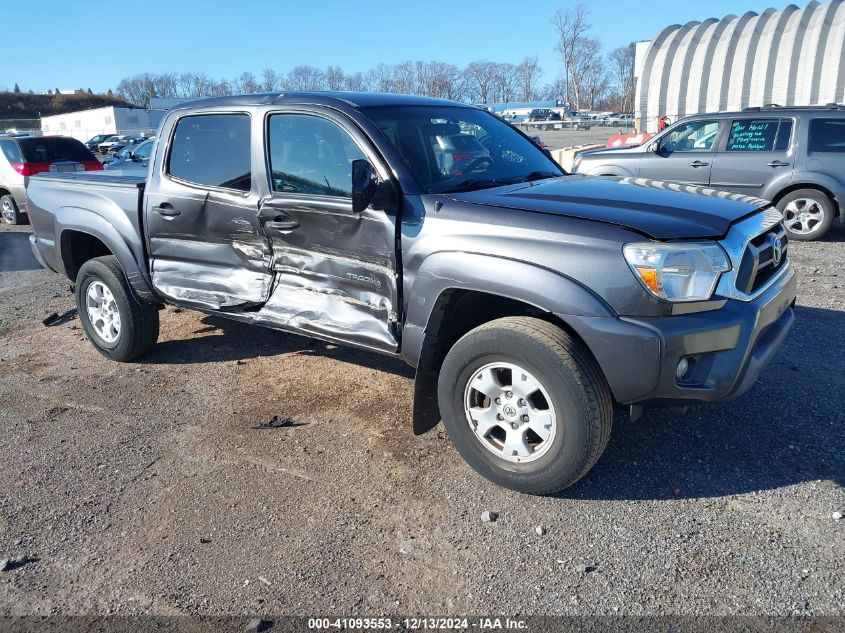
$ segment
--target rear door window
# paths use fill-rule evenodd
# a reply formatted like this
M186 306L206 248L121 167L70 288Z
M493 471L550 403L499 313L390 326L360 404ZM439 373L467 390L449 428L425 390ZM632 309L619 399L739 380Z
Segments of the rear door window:
M727 152L748 151L773 151L778 134L778 130L780 123L780 119L740 119L732 122L726 148Z
M251 188L250 116L242 113L226 113L186 116L179 120L173 135L168 161L167 174L189 183L248 192Z
M81 162L97 160L91 152L78 140L71 138L23 138L18 141L26 162L41 162L72 161Z
M809 129L809 152L818 152L845 153L845 118L839 118L837 119L811 119Z

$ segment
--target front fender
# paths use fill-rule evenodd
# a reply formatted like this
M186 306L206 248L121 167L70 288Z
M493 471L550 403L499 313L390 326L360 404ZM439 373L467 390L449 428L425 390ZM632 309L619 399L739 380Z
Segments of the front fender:
M530 304L542 311L559 315L571 315L601 317L615 316L613 310L596 295L577 282L555 271L522 261L466 252L437 252L427 257L419 268L411 286L406 290L408 298L402 350L402 357L415 368L418 364L424 339L434 309L445 292L455 290L478 291Z
M437 252L427 257L420 267L408 292L407 312L402 341L402 358L416 369L413 424L414 434L421 434L437 425L440 418L436 396L437 386L437 354L436 333L429 331L434 312L443 297L455 289L481 292L526 303L546 313L554 314L565 321L579 317L593 318L601 321L615 316L614 311L597 296L577 282L555 271L521 261L466 252Z
M608 163L598 163L594 165L587 163L583 163L579 168L579 173L592 176L634 177L638 176L638 162L637 169L630 169L618 164Z
M59 207L55 214L55 232L59 249L63 248L66 231L76 231L88 234L100 240L118 260L130 285L139 296L148 300L157 300L146 268L142 244L137 230L123 212L119 211L108 219L89 209L72 206Z

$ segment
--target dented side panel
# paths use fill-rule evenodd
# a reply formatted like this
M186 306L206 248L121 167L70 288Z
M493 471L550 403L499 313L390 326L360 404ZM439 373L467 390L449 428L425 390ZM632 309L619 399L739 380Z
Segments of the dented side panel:
M325 198L279 195L273 198L273 208L300 224L296 229L285 232L266 230L273 247L272 269L277 275L270 301L256 315L260 321L296 328L317 335L338 337L360 345L391 352L398 349L397 324L397 297L395 243L395 226L393 218L384 212L369 209L360 214L353 214L349 201Z

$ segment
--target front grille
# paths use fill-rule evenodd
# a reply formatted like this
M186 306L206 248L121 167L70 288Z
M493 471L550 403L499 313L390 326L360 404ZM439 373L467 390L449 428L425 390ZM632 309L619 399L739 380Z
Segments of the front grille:
M785 264L788 245L787 237L782 225L777 225L771 229L753 238L748 244L744 252L736 277L736 289L748 295L752 294L761 288L774 277ZM780 257L776 256L779 249Z

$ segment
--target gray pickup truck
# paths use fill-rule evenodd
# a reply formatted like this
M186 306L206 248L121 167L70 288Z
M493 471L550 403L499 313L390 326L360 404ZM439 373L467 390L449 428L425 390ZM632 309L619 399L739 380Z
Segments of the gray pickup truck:
M764 200L645 180L568 175L525 135L486 111L454 102L394 95L338 93L301 93L228 97L189 103L170 111L163 123L147 175L111 173L39 175L31 179L27 193L34 254L44 266L73 280L82 324L93 346L110 359L125 362L153 349L159 330L159 308L170 304L400 357L416 369L413 431L420 434L442 421L459 452L481 475L510 488L539 495L561 490L581 478L598 460L609 438L614 403L629 405L637 415L643 406L678 406L733 398L747 391L782 344L793 321L796 284L780 213Z

